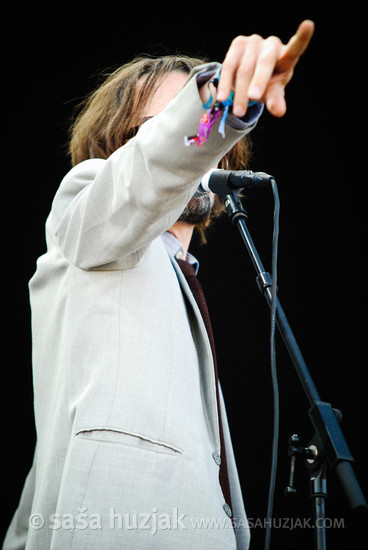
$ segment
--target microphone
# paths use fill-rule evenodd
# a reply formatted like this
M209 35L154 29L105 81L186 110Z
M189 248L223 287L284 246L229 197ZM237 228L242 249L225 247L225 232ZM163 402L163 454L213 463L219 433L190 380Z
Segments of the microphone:
M270 175L263 172L254 172L249 170L237 171L232 171L221 169L212 169L204 175L201 180L199 188L200 190L208 193L212 191L214 193L224 197L229 194L239 189L263 187L269 185L274 178Z

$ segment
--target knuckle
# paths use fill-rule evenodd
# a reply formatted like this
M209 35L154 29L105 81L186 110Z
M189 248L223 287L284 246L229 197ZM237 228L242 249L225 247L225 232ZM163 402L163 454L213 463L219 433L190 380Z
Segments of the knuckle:
M264 41L264 45L260 53L260 61L267 63L276 60L279 54L281 45L282 45L281 41L276 37L270 36Z
M249 42L256 44L262 42L264 39L258 34L253 34L249 36Z
M268 39L264 40L270 44L278 46L281 45L281 40L276 36L272 35L266 38Z
M249 38L243 35L239 35L233 39L232 44L235 46L241 46L246 44L248 39Z
M233 39L232 44L232 45L236 47L245 48L250 44L256 44L262 42L263 38L258 34L254 34L247 36L243 35L239 35Z

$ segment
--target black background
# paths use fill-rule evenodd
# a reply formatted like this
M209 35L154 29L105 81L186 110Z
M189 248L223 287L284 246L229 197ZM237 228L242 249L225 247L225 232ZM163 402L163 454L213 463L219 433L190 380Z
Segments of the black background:
M97 75L107 67L118 66L141 52L160 54L176 51L222 61L232 38L239 34L275 34L286 42L304 17L315 20L316 32L287 89L288 112L281 120L264 114L252 135L253 153L250 168L271 173L277 181L281 203L278 275L279 297L321 397L343 412L342 429L355 460L355 470L363 489L367 495L366 448L367 421L366 298L366 223L365 216L366 104L363 82L367 61L362 12L352 3L338 7L301 2L290 9L291 4L228 5L170 4L165 8L123 5L119 3L96 4L77 2L70 4L10 8L3 25L7 35L3 45L3 168L2 172L3 272L3 357L2 416L3 422L2 477L4 482L2 526L5 530L15 509L32 457L35 438L32 397L30 314L28 303L28 281L35 269L35 261L45 250L44 225L55 191L70 166L65 154L66 131L73 108L95 86ZM201 261L200 278L204 284L214 327L221 377L248 516L256 525L252 532L254 550L264 547L264 531L259 525L265 518L270 467L273 417L269 351L269 310L255 283L255 272L237 230L224 218L215 224L204 247L193 242L193 251ZM272 533L272 548L313 548L313 529L299 526L312 515L307 476L302 460L296 465L297 496L287 499L282 492L288 481L288 437L297 432L306 444L314 433L307 415L308 403L282 341L277 336L277 358L280 398L280 429L279 458L274 509L274 518L294 518L296 529L290 529L291 520L279 523ZM358 541L365 525L352 514L335 474L329 470L327 512L330 521L343 519L344 527L327 529L328 547L338 550L362 547ZM245 202L249 228L266 269L270 271L273 199L267 191L252 196Z

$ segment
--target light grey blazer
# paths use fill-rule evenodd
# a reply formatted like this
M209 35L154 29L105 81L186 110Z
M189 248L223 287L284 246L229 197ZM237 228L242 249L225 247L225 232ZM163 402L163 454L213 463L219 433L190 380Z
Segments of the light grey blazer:
M143 125L136 137L106 160L93 159L80 163L66 175L55 197L46 225L47 252L38 259L36 271L29 284L32 316L34 400L37 441L34 462L3 546L4 550L134 549L242 549L248 548L249 534L223 403L223 414L233 502L233 520L228 517L218 477L220 447L214 373L210 346L200 313L176 261L168 254L161 236L178 218L203 176L252 126L239 123L237 128L227 126L225 139L213 128L209 141L202 148L184 146L184 136L195 134L203 111L197 88L196 73L216 69L218 65L213 64L195 70L185 86L164 111Z

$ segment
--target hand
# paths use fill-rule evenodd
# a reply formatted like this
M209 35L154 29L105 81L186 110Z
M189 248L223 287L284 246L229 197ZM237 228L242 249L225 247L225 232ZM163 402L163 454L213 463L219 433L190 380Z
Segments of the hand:
M223 63L217 93L217 99L223 101L229 97L231 91L234 90L234 100L233 113L240 117L245 116L249 99L264 102L269 112L273 115L279 117L283 116L286 112L285 87L292 78L294 69L300 57L308 46L314 31L314 22L305 19L299 26L294 35L285 46L278 37L271 36L264 40L260 35L238 36L232 41Z

